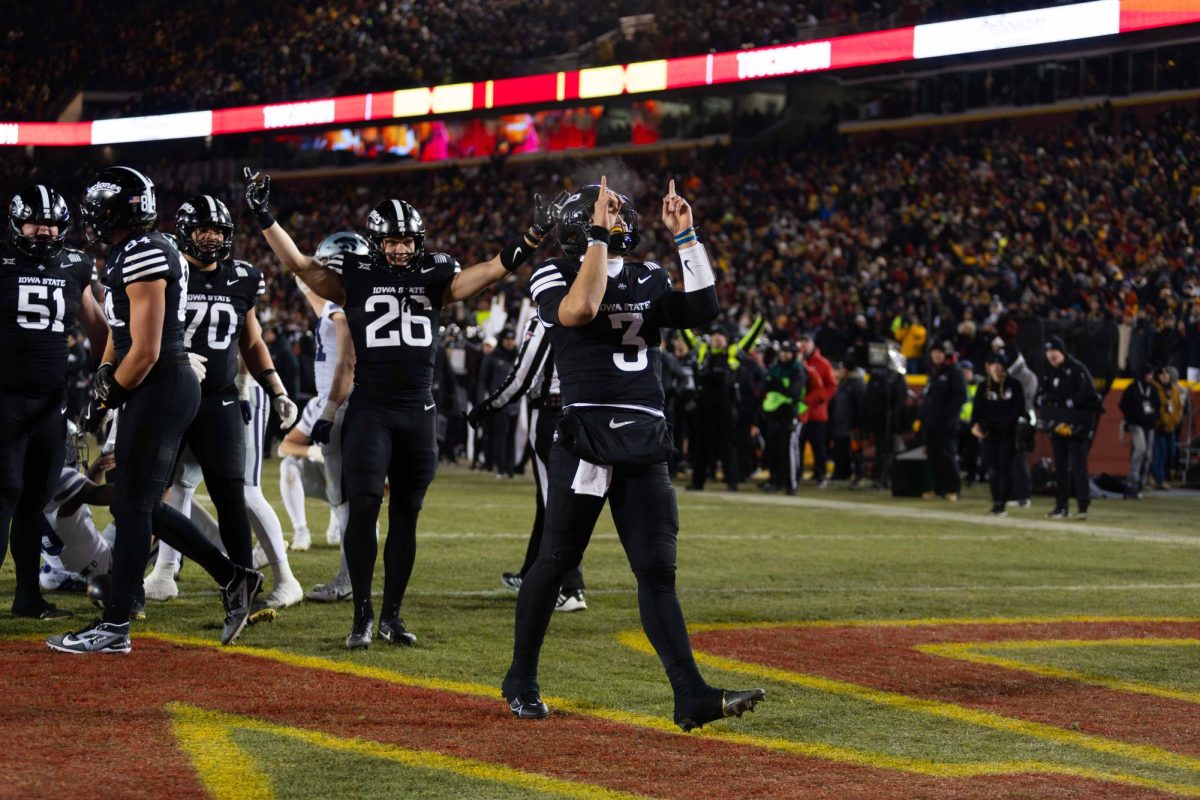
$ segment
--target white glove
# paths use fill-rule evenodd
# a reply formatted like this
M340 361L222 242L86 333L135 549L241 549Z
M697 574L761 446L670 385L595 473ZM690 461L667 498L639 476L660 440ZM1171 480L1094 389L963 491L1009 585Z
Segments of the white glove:
M306 457L310 460L317 464L324 464L324 455L320 445L313 445L308 448Z
M273 410L280 419L282 428L289 429L295 424L298 416L298 406L285 394L281 394L273 397L271 401Z
M189 352L188 355L190 366L198 381L202 382L206 375L206 365L207 358L197 354Z

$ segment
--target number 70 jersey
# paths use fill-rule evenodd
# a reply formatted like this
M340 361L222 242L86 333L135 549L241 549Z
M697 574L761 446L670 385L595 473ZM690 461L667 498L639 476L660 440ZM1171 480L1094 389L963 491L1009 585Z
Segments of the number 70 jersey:
M206 375L201 384L202 395L233 387L238 370L239 342L248 311L254 308L258 297L267 293L262 272L247 262L229 259L218 263L207 271L195 266L190 267L187 279L187 295L184 310L184 341L188 351L206 358Z
M440 343L439 326L444 293L460 268L458 262L446 253L426 253L405 268L390 269L371 258L340 252L326 263L327 268L340 274L346 297L344 308L355 352L354 396L364 399L378 398L398 407L419 407L431 396L435 356Z

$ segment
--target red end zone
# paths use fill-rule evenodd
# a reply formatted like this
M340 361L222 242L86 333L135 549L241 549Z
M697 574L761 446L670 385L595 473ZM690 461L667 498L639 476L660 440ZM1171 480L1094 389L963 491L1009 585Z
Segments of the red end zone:
M604 789L669 798L980 797L1008 796L1070 798L1157 796L1145 787L1039 774L998 777L945 779L794 754L747 735L736 741L668 733L631 716L629 724L582 714L558 713L540 724L512 720L498 696L437 690L408 684L401 674L387 680L335 672L339 662L308 659L305 666L287 663L287 657L175 644L139 637L131 657L75 657L48 653L39 641L0 641L0 674L5 675L5 703L0 708L0 725L7 745L0 749L0 770L5 777L0 796L57 798L75 793L80 775L113 797L200 797L208 794L174 737L167 703L178 703L326 733L444 754L555 777L578 785L580 798L599 796ZM737 631L737 656L746 658L748 640L765 654L777 650L782 637L798 647L806 644L789 631ZM732 631L701 634L702 649L734 642ZM849 656L841 635L826 638ZM398 793L420 788L397 786Z

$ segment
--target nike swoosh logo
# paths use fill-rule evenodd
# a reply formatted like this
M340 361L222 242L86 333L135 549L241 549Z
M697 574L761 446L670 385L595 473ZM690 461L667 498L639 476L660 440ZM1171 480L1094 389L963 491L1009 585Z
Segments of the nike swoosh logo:
M513 255L514 259L519 256L523 248L519 247L515 247Z
M434 404L425 405L423 409L427 411L432 409L436 407L436 403L432 403Z
M68 407L64 406L60 409L60 414L61 414L65 415L67 408Z
M690 265L690 260L684 259L683 265L686 270L690 273L694 272Z
M232 405L232 404L237 401L230 400L228 401L222 401L222 406L225 407Z
M238 281L239 280L236 279L228 281L226 283L227 286L230 286L238 282Z
M648 275L641 278L639 278L637 282L640 284L643 284L649 280L653 277L652 275Z
M609 427L612 429L616 429L632 424L634 424L635 420L624 421L619 423L614 419L610 419Z
M424 274L432 271L437 268L435 267L431 267L427 268L423 268L420 270L421 274Z

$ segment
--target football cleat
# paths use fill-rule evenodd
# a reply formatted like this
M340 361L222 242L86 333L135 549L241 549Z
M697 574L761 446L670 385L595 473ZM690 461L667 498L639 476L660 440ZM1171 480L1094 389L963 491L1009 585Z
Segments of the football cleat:
M402 619L396 617L379 620L378 632L381 638L394 645L413 647L417 637L407 629Z
M1045 514L1045 519L1066 519L1069 515L1068 510L1064 508L1056 508Z
M144 595L149 599L160 601L166 601L176 598L179 593L178 587L174 576L172 567L161 569L155 567L143 582Z
M221 638L222 645L229 645L233 644L250 620L251 615L255 608L255 600L263 585L263 576L259 571L245 569L239 565L234 565L235 575L232 581L220 591L226 613Z
M568 594L559 593L556 603L554 611L565 613L586 610L587 606L584 596L584 590L580 589Z
M11 611L13 617L27 618L43 620L51 620L66 619L74 616L73 612L65 609L61 609L43 598L39 597L35 603L28 605L24 604L18 605L15 599Z
M543 702L539 691L535 689L519 693L511 698L505 697L506 701L512 714L520 719L542 719L550 715L550 711L547 705Z
M265 597L265 604L273 609L285 608L301 602L305 596L302 587L294 577L288 580L277 583Z
M374 622L373 613L368 609L364 612L356 613L351 630L345 641L345 648L352 650L364 650L369 648L372 642L372 630Z
M1084 511L1079 511L1071 518L1080 521L1086 521L1088 518L1088 512Z
M294 530L289 550L299 552L308 551L311 547L311 536L307 528Z
M46 641L47 646L54 651L74 654L109 653L128 654L131 650L131 642L129 636L129 623L119 624L106 623L97 618L90 626L75 632L70 632L49 637Z
M515 592L519 592L523 579L521 575L514 573L506 572L502 574L501 581L503 586Z
M709 688L702 695L676 699L675 721L684 733L701 727L705 724L731 716L741 717L743 713L754 710L756 704L765 699L765 690L759 689L729 691Z
M252 552L252 567L260 571L269 566L269 560L261 544L256 544ZM286 540L283 545L287 546Z
M327 529L325 534L327 545L334 547L342 545L342 532L336 516L331 515Z

